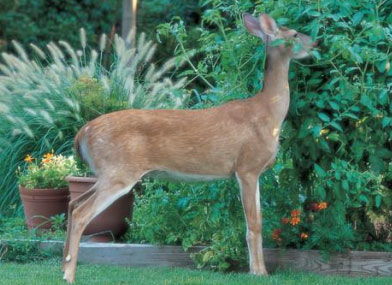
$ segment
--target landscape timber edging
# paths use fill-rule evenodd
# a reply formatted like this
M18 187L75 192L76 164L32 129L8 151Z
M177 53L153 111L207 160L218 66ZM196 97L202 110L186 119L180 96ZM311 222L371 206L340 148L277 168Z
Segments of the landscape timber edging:
M272 272L279 268L311 272L320 274L329 275L360 276L392 276L392 252L350 251L347 253L331 254L328 260L322 259L319 251L315 250L279 249L270 249L266 248L264 251L264 257L266 262L267 270ZM204 246L199 246L191 247L185 252L181 246L138 244L96 243L88 243L82 242L80 245L79 261L84 263L99 264L116 265L136 267L141 266L166 266L196 268L194 264L189 255L205 248ZM60 253L63 247L63 242L50 241L40 242L40 248Z

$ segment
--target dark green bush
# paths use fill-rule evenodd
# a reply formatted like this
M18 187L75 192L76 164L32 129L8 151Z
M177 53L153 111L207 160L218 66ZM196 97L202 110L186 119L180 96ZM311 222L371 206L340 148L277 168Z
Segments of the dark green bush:
M242 268L246 262L246 254L245 231L243 219L243 212L237 189L234 181L222 181L210 184L200 183L195 184L177 183L170 183L162 184L147 180L143 185L144 192L136 198L133 217L129 230L124 239L129 242L144 242L160 244L172 244L181 245L186 249L193 245L212 245L200 255L194 257L201 260L200 265L207 262L214 268L221 270Z
M198 43L188 42L189 36L182 20L175 17L170 23L159 25L158 34L161 38L173 36L178 44L177 52L187 60L190 69L183 73L199 82L201 88L194 90L196 108L220 104L228 100L252 96L262 88L264 48L263 44L244 30L241 19L242 12L268 12L277 22L321 40L320 48L313 52L313 58L304 61L292 63L289 75L292 100L288 116L283 128L279 158L273 169L264 174L261 179L262 198L264 207L264 236L267 244L278 246L320 249L330 251L343 251L347 249L391 249L391 215L392 177L391 173L392 143L392 71L390 67L392 44L392 4L387 2L376 3L370 0L337 2L331 0L296 2L287 0L273 1L243 1L230 4L224 1L200 1L205 9L200 26ZM198 259L200 265L214 268L225 269L244 260L244 221L238 204L236 210L228 208L231 202L239 199L237 187L232 187L228 194L217 184L213 185L225 194L222 207L229 213L221 222L201 232L211 214L205 216L202 221L190 218L186 224L198 229L195 234L207 233L202 241L212 244ZM174 241L181 241L186 248L190 245L186 235L194 232L181 224L181 220L172 216L166 223L162 221L173 211L182 217L187 217L188 212L181 212L176 205L187 198L189 210L195 207L195 216L204 215L200 203L191 191L202 186L188 186L190 190L179 195L164 192L146 194L159 199L142 202L141 213L135 215L134 228L139 238L148 241L171 242L165 239L174 235ZM150 215L151 211L161 207L159 221L151 227L158 214ZM321 203L327 208L321 210L313 206ZM191 244L198 244L201 239L195 238ZM298 210L298 216L292 216L292 210ZM292 223L294 217L298 218L298 223ZM167 198L160 200L160 193ZM214 239L217 235L225 239Z
M88 41L93 46L98 46L99 36L103 33L110 35L113 27L115 33L121 34L122 0L104 0L100 1L84 0L11 0L7 1L0 1L0 24L2 28L0 32L0 51L12 51L11 41L16 40L24 46L33 43L41 47L50 41L65 40L73 47L79 45L79 29L83 27L87 31ZM154 38L156 26L161 23L169 21L174 16L179 16L185 20L187 24L193 25L199 21L200 9L197 0L188 1L182 0L173 1L169 0L162 1L154 0L138 1L138 18L137 25L138 33L145 32L149 38ZM159 49L157 59L171 57L174 46L174 41Z
M31 43L37 44L41 47L50 41L57 41L60 39L67 41L73 46L79 45L79 29L83 27L87 32L89 42L93 42L97 45L100 34L105 33L109 35L113 24L114 26L121 15L120 7L121 3L117 4L117 0L94 1L88 0L79 1L75 0L59 1L61 0L11 0L9 1L1 1L0 6L0 24L2 28L0 31L0 38L2 42L0 45L0 50L5 50L9 51L12 49L11 40L16 40L25 46Z
M48 251L42 250L39 246L39 240L63 240L65 236L64 228L65 222L65 214L54 216L50 219L53 225L51 230L42 230L38 231L34 230L28 231L26 228L25 222L23 218L12 218L3 216L0 214L0 262L16 262L20 263L41 261L48 258L53 257L53 254Z

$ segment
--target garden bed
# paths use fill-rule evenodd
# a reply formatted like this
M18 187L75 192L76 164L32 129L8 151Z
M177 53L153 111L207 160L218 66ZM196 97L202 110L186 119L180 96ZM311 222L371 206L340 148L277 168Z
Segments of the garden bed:
M313 250L299 250L291 249L287 250L279 249L265 249L264 254L268 271L272 272L279 268L297 270L329 275L364 276L392 276L392 252L377 252L351 251L345 254L332 254L328 260L324 260L321 256L319 251ZM79 261L84 263L101 264L107 264L136 267L145 266L165 266L186 267L191 268L195 266L189 255L192 253L202 250L204 246L190 247L186 253L181 246L162 246L138 244L83 243L81 243L80 248ZM41 248L47 250L60 253L63 246L62 242L47 241L39 243Z

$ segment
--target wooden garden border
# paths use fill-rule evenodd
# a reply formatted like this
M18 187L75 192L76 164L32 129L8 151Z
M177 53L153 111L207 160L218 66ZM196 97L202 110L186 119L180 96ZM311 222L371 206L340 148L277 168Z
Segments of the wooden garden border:
M305 271L328 275L365 276L392 276L392 252L379 252L351 251L345 254L332 254L328 260L324 261L321 257L319 251L313 250L302 250L264 249L264 254L267 268L270 273L278 268ZM81 243L79 257L79 261L84 263L117 265L138 267L139 266L170 266L194 268L195 266L188 254L197 252L205 248L204 246L190 247L186 253L180 246L162 246L138 244L94 243ZM40 248L60 253L64 243L53 241L40 242Z

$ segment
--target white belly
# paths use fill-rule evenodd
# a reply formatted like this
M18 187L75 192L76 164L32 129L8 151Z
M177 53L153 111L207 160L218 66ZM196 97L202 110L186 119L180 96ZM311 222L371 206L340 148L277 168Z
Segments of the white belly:
M185 173L175 171L167 170L157 170L155 171L150 172L145 176L155 179L169 180L180 181L188 182L209 181L225 179L231 178L230 177L230 176L208 175L201 174Z

